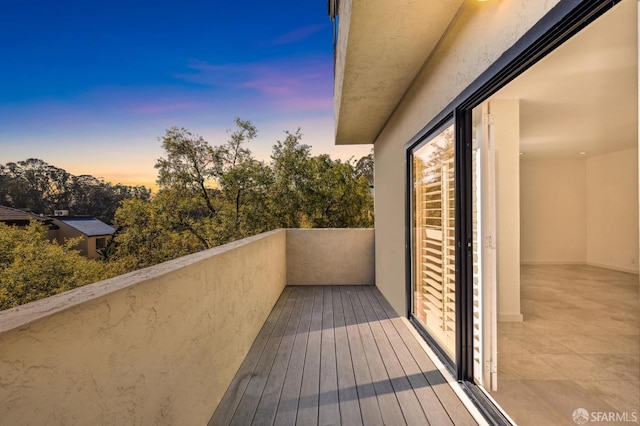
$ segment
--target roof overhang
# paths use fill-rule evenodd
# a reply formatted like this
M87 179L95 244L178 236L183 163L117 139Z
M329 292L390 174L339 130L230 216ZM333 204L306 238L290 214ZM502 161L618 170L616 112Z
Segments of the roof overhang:
M444 0L434 1L412 0L341 0L339 6L339 21L338 42L336 48L334 107L336 130L336 144L370 144L374 142L390 116L442 36L464 0Z

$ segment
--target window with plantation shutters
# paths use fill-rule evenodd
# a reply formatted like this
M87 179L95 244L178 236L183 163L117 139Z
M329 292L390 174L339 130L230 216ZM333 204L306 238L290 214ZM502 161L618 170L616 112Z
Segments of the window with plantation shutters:
M414 224L414 257L413 314L426 328L429 333L454 357L455 353L455 199L454 134L452 125L414 152L413 158Z

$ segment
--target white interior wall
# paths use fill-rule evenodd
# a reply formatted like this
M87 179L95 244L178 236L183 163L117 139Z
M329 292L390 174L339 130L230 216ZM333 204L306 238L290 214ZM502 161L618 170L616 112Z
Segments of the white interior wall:
M586 255L586 264L630 272L638 273L638 259L639 255L638 240L639 231L638 224L638 149L636 147L607 154L591 157L586 160L586 185L587 189L586 202L586 232L587 236Z
M519 174L520 105L519 100L495 100L490 102L490 133L495 149L496 178L497 274L498 321L522 321L523 317L521 313L520 304L520 215L519 195L520 189Z
M520 162L521 198L521 264L584 264L637 273L639 253L638 242L638 186L637 147L585 158L561 159L544 158L540 159L522 158Z
M585 157L554 159L547 158L535 159L527 159L526 154L520 158L521 256L521 264L584 264L586 260L586 202L587 198L586 181L586 161Z

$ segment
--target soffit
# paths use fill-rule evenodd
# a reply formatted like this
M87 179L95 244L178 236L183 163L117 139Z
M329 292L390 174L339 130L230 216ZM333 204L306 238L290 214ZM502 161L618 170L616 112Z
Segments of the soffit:
M446 30L463 0L443 0L435 1L413 0L348 0L341 3L339 31L336 65L335 104L336 126L336 144L372 144L385 123Z

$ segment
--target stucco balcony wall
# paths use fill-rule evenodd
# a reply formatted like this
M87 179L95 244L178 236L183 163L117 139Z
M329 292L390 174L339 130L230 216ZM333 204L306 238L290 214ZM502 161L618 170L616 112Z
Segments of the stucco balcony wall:
M310 244L328 244L331 252L344 245L344 236L370 234L370 238L353 237L362 244L371 244L370 249L356 253L371 255L373 248L373 230L344 230L325 233L322 238L304 238L314 230L275 230L81 288L0 313L0 423L28 425L55 424L126 424L135 425L158 424L206 424L288 281L287 255L299 263L300 253L292 252L286 240L303 241L309 254ZM342 277L334 271L331 277L342 283L349 283L351 275ZM373 268L372 259L361 259L360 268ZM330 266L318 260L325 270ZM317 247L313 253L326 251ZM314 274L323 274L321 267ZM356 251L351 251L355 263Z
M291 285L375 285L375 274L374 234L372 229L287 229L287 283Z

